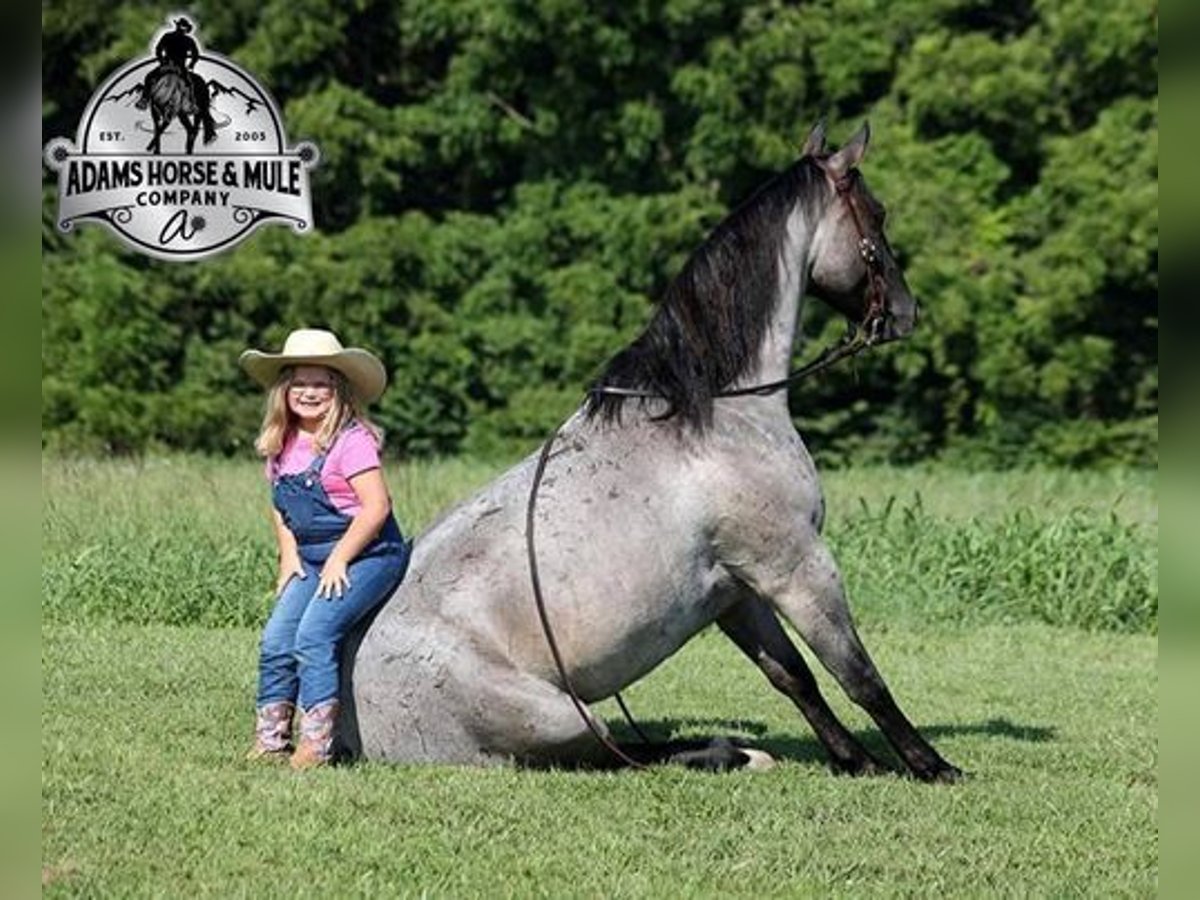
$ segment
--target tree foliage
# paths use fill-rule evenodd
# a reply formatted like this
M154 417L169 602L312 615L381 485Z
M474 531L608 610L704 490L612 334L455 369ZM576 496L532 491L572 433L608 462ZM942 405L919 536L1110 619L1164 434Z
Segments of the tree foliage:
M219 259L183 266L148 260L92 228L64 239L51 230L55 192L47 172L43 221L43 443L58 449L132 451L161 446L234 453L254 435L261 400L234 362L245 346L277 347L291 327L325 326L383 356L393 381L378 410L393 449L412 454L507 453L532 447L579 401L586 381L646 322L651 304L709 227L768 175L792 161L809 124L824 115L836 137L869 118L876 137L864 171L889 210L889 234L926 315L912 340L794 389L792 408L815 453L826 462L964 457L995 463L1154 463L1157 453L1157 18L1149 0L896 0L585 2L581 0L234 0L193 8L203 46L233 58L273 90L291 138L314 140L323 154L312 181L318 233L302 238L270 228ZM108 72L145 51L159 12L130 0L102 10L78 0L43 4L43 137L73 133L89 95ZM815 304L806 318L810 349L842 326Z

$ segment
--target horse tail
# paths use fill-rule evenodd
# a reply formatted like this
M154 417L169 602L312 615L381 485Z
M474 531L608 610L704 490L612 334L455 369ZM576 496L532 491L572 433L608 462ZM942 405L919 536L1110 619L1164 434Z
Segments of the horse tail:
M197 116L203 127L203 143L208 144L214 141L216 137L216 125L210 110L211 100L207 83L204 78L193 72L188 73L193 103Z
M207 108L200 111L199 115L203 128L203 143L208 144L213 142L217 135L215 121L210 111Z

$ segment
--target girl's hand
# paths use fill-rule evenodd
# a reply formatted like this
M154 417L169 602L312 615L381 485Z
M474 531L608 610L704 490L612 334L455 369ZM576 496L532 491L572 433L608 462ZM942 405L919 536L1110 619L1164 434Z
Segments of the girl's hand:
M316 597L331 600L335 598L340 599L350 584L347 572L347 566L345 562L334 556L329 556L321 572Z
M294 554L285 559L281 557L276 589L276 596L280 595L290 579L294 576L302 580L307 577L302 564L298 555Z

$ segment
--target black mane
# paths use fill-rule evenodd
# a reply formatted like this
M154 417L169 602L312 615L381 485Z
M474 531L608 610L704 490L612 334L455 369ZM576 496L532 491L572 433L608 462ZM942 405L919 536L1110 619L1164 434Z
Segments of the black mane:
M649 324L637 338L610 360L592 386L587 405L587 416L601 415L606 420L618 419L624 401L630 397L600 393L594 389L606 386L630 388L662 396L669 403L663 419L678 415L684 423L703 430L711 421L714 396L743 376L754 360L778 301L778 267L789 215L799 201L811 220L827 193L827 181L813 161L804 157L765 184L720 223L690 257L663 295Z

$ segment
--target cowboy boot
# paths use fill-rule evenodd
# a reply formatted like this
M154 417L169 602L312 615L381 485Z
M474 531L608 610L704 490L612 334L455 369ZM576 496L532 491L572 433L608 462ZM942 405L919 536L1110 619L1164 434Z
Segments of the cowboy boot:
M333 736L339 704L335 699L301 712L300 739L296 749L291 758L291 767L295 770L299 770L326 765L332 761L333 753Z
M291 749L292 721L294 706L290 701L280 701L262 706L256 711L255 742L245 758L250 760L263 759L283 759Z

